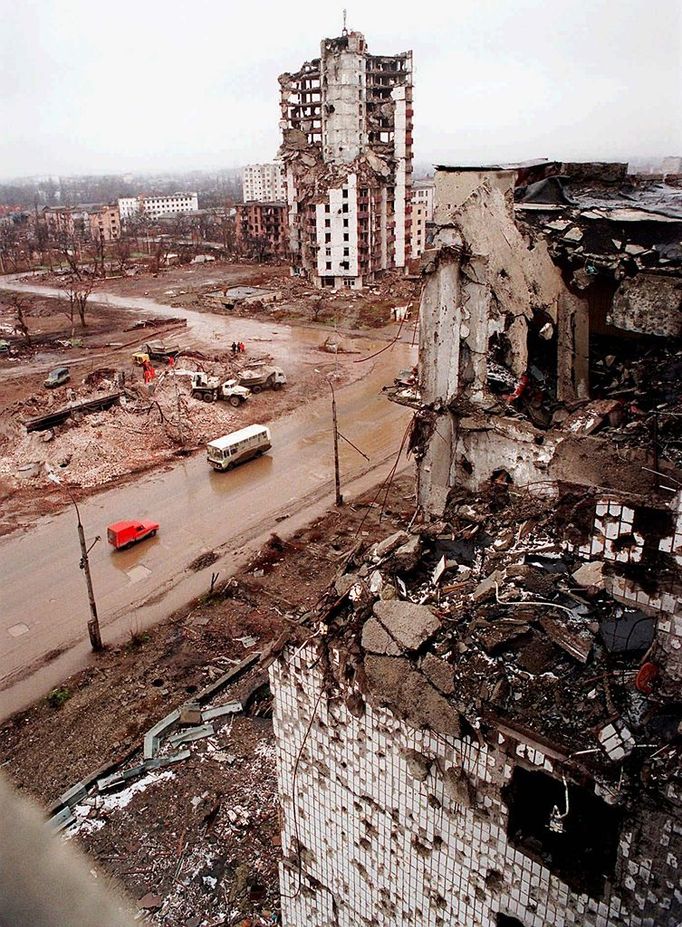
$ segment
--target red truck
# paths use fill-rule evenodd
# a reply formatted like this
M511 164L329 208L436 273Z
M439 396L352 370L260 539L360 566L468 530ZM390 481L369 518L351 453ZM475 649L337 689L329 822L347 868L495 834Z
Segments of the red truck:
M149 520L123 520L107 526L107 537L108 541L117 550L126 548L137 542L149 537L155 536L160 524Z

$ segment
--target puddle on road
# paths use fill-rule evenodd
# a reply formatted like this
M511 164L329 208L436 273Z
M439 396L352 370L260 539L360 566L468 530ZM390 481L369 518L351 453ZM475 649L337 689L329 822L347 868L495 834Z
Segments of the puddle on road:
M151 575L151 570L142 564L138 564L125 572L128 577L131 584L134 584L144 580Z
M28 632L29 632L30 628L26 624L22 623L18 623L9 627L6 632L13 638L17 638Z

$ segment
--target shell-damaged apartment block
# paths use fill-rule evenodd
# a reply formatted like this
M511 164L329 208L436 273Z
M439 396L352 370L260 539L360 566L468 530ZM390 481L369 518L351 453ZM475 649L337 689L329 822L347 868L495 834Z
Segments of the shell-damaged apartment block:
M325 602L273 648L271 669L283 817L281 887L284 927L432 927L678 927L682 923L680 734L682 717L682 316L680 306L682 216L677 178L631 179L619 165L544 165L514 170L441 168L436 175L435 245L424 257L418 386L396 388L394 398L415 410L410 442L418 467L418 508L414 518L393 516L384 541L348 552Z
M345 31L341 37L322 40L320 58L305 63L299 72L280 75L282 144L279 155L285 167L293 273L306 276L319 287L362 287L387 269L404 267L410 254L412 149L412 52L389 56L369 55L363 34Z

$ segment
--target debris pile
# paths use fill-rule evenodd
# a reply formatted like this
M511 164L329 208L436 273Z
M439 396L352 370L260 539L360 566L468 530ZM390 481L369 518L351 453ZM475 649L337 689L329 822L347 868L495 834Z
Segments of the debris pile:
M329 668L346 691L349 678L356 682L352 699L386 705L416 728L425 726L445 734L464 728L480 730L505 721L559 745L569 754L587 750L594 765L604 767L636 749L650 775L661 775L671 760L665 746L675 735L682 715L673 688L658 679L642 685L641 667L656 665L653 612L624 603L617 593L625 577L660 576L662 570L680 580L681 565L640 535L634 508L622 536L611 530L608 509L592 490L565 489L559 499L534 496L500 480L476 496L453 491L445 518L410 534L400 531L363 552L356 551L340 575L321 615L325 646L340 656L338 664L330 657ZM604 557L613 550L614 560L588 560L595 527L605 530ZM643 546L646 552L636 560L619 556L630 544ZM625 729L616 751L609 725Z

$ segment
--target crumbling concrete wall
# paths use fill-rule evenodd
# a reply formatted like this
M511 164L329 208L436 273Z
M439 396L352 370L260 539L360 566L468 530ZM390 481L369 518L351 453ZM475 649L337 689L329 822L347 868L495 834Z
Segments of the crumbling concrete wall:
M283 815L282 914L284 927L394 927L398 924L420 927L494 927L499 914L518 919L526 927L678 927L680 911L676 867L681 827L667 815L659 822L640 804L638 816L626 817L620 828L614 874L594 896L570 887L537 856L508 838L509 811L507 789L516 767L543 772L558 779L569 774L570 762L555 751L505 728L488 738L419 729L376 702L364 705L358 694L339 690L325 680L318 654L311 647L285 654L271 668L280 797ZM608 804L617 799L617 790L606 785L597 790Z
M573 399L587 394L587 305L568 291L543 242L527 242L513 218L514 171L437 171L435 219L439 226L432 261L426 265L420 312L420 382L422 403L434 411L437 419L420 467L420 502L426 511L441 513L450 485L476 486L505 462L490 466L487 459L513 457L517 464L511 469L524 484L548 479L547 467L556 441L528 430L515 449L519 428L499 416L484 418L496 402L487 385L492 341L505 345L508 374L517 382L527 373L529 327L540 312L549 338L557 337L557 391L560 399ZM473 429L460 429L459 419L476 407L481 415ZM463 470L458 463L463 456L468 466Z
M349 163L359 156L366 142L363 123L358 117L358 106L360 91L365 82L365 39L358 33L352 33L339 39L326 39L321 42L321 74L324 102L322 117L322 140L325 163Z
M636 277L622 281L614 296L613 302L608 321L617 327L625 330L660 336L677 337L682 336L682 279L654 274L640 273Z

